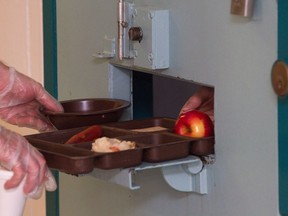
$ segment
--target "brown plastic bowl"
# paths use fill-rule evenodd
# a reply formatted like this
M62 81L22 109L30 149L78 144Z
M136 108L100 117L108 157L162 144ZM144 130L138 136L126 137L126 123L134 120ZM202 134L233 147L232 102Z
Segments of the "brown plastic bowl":
M130 106L130 102L121 99L99 98L91 98L87 99L78 99L62 101L60 102L64 109L64 113L57 112L53 112L46 110L41 111L48 117L51 122L58 130L65 129L94 125L95 124L100 124L118 121L123 113L124 110Z

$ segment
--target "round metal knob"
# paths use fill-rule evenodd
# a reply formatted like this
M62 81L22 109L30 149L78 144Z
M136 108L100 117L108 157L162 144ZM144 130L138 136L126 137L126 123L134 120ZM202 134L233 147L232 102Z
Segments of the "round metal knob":
M129 38L132 41L139 41L139 44L143 38L143 32L141 27L131 27L128 32Z
M283 96L287 95L288 91L288 68L285 62L281 61L276 61L273 65L272 69L271 78L273 88L275 92L278 96Z

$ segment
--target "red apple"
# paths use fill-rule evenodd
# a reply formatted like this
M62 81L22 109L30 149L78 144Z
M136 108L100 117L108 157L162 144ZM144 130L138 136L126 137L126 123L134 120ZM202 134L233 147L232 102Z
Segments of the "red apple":
M212 121L209 116L205 113L197 110L192 110L181 115L177 120L175 124L174 131L175 133L180 135L187 136L195 138L199 138L213 136L214 134L214 125Z

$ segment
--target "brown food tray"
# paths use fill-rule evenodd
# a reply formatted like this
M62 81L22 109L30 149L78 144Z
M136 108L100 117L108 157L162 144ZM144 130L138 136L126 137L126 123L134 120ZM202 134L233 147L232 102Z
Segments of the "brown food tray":
M137 146L135 149L124 151L109 153L99 153L91 151L92 142L73 144L64 144L70 137L86 129L88 127L82 127L80 128L76 128L70 129L26 136L27 140L43 154L49 167L71 174L79 174L91 172L95 167L104 169L123 168L139 165L142 161L142 153L143 149ZM117 138L121 139L121 136L133 136L133 132L102 126L102 135L111 138Z
M103 98L88 98L84 99L75 99L71 100L61 101L64 111L62 112L53 112L44 109L40 111L48 117L51 122L58 130L88 126L96 124L101 124L105 123L118 121L122 115L125 109L126 109L130 106L130 102L121 99Z
M152 119L134 120L101 125L102 129L102 135L111 138L117 138L121 140L134 141L137 148L129 150L110 153L99 153L91 151L92 142L73 144L63 144L72 136L86 129L87 127L68 129L26 136L27 140L43 154L50 168L71 174L81 174L91 172L94 168L109 169L133 167L139 165L144 161L149 162L160 162L187 157L189 154L204 155L207 149L198 148L202 142L211 148L211 143L213 139L191 139L172 133L173 127L175 123L175 119L163 118L150 118ZM156 132L149 129L157 127ZM145 129L149 128L148 134ZM165 129L158 130L160 127Z
M173 129L177 119L161 117L159 118L151 118L139 120L127 121L104 124L106 125L120 129L123 129L135 132L142 133L148 132L151 133L158 133L162 132L167 133L172 133L174 136ZM184 137L190 140L190 148L189 152L191 155L200 156L205 156L210 154L214 154L214 144L215 142L214 137L198 138L194 138ZM159 161L161 160L161 157L165 157L165 154L164 156L156 155L159 156ZM154 147L151 151L151 152L156 151ZM153 161L158 161L155 156ZM183 136L177 135L175 135L182 137L183 140ZM179 152L177 151L174 153L176 154Z

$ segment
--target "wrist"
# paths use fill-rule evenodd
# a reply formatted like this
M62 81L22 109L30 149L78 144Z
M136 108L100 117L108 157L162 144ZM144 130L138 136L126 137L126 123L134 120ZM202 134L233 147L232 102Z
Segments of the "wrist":
M9 67L8 67L5 65L0 63L0 78L1 76L0 85L0 93L5 87L6 85L7 87L8 82L9 84L10 76Z
M8 92L10 91L13 85L15 78L15 70L14 68L10 68L6 66L1 65L0 68L0 78L1 76L0 85L0 98Z

